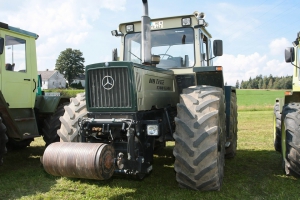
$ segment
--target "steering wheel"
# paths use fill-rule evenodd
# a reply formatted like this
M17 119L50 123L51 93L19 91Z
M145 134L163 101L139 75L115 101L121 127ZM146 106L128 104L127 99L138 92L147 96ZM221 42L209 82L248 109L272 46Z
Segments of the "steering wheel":
M173 58L174 57L168 54L157 54L160 56L162 55L164 58L164 56L168 56L167 59L169 58Z

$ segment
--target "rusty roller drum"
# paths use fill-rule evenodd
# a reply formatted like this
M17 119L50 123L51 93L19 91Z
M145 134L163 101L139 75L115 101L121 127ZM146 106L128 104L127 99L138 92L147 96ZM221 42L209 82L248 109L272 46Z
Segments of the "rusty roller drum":
M58 143L53 143L48 146L45 151L42 160L45 171L50 174L56 176L62 176L76 178L103 180L109 179L113 175L115 166L114 163L114 148L110 145L105 144L101 143L79 143L57 142Z

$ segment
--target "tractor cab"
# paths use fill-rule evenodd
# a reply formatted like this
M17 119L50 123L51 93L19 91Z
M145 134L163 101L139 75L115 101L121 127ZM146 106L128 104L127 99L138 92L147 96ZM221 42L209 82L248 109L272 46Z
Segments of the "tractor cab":
M300 91L300 82L299 84L300 78L300 69L299 71L300 65L300 47L299 43L300 39L300 32L298 32L297 36L294 42L292 42L293 46L294 47L287 47L285 50L285 60L287 63L291 63L294 67L293 72L293 92Z
M147 42L151 48L151 55L156 55L160 57L160 61L155 67L165 69L172 69L189 68L203 66L213 66L213 60L211 40L211 36L206 29L208 25L204 19L204 13L195 12L191 15L179 16L156 19L150 22L150 26L149 37L146 38ZM143 55L142 46L143 40L142 30L143 26L141 21L137 21L133 22L123 23L119 25L119 31L115 30L111 32L113 36L121 36L122 43L121 50L120 61L128 61L142 64L142 53ZM222 46L219 40L218 51L216 47L216 52L222 52Z

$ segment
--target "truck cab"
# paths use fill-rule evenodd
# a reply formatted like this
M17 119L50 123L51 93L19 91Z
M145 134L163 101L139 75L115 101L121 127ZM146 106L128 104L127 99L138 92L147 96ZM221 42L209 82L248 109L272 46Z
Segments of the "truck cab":
M0 85L2 96L4 96L7 104L10 108L33 108L35 103L36 90L37 82L37 65L36 58L35 41L38 37L38 35L34 33L30 32L17 28L9 26L3 23L0 23L0 38L5 41L2 47L2 52L0 56L1 78Z
M9 139L7 145L11 148L23 148L29 145L34 139L36 137L47 134L48 138L47 140L44 136L44 139L48 145L54 138L58 138L57 133L48 131L49 128L42 127L45 122L45 119L55 113L59 104L61 104L62 98L60 97L49 97L42 95L41 88L41 76L38 76L37 66L36 45L36 41L39 36L35 33L11 26L5 23L0 22L0 113L3 123L6 127L6 134ZM5 148L2 144L0 148ZM60 122L57 118L58 123L60 126Z

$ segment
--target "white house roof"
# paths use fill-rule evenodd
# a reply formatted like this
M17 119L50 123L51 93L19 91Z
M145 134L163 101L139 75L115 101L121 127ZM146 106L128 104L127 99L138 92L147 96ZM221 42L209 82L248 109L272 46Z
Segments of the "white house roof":
M47 80L55 73L59 71L55 70L51 70L53 71L46 70L48 71L38 71L38 74L41 74L42 78L42 80Z

